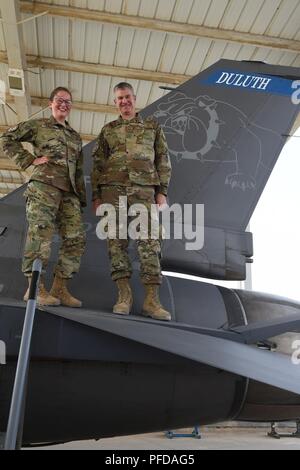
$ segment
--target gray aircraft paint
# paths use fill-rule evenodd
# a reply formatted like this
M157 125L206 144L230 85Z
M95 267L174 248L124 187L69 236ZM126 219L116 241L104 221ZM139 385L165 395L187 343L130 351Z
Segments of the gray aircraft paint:
M0 365L5 365L6 363L6 346L5 342L0 340Z

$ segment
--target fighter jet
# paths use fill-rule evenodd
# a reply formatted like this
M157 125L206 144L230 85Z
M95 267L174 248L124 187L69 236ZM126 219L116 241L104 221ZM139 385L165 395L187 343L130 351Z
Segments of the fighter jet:
M72 289L83 300L84 308L77 310L60 307L37 308L32 347L22 445L48 444L151 432L229 421L276 421L300 419L300 369L293 347L300 338L300 303L276 296L221 287L204 282L165 276L162 287L162 301L172 314L172 322L165 323L141 317L143 293L138 274L138 264L134 246L130 249L135 268L132 284L135 296L133 313L125 317L111 314L116 292L110 278L106 242L98 239L96 229L99 220L88 206L84 213L88 242L80 273L73 281ZM164 242L163 270L218 280L243 280L246 276L246 265L253 257L252 235L246 228L279 155L289 136L300 110L296 84L300 77L300 69L256 63L221 60L143 110L142 117L154 115L165 130L172 161L173 172L169 200L169 205L204 204L204 241L202 249L187 250L186 224L197 237L203 228L193 214L183 222L182 239L172 238ZM6 363L0 365L0 433L6 430L26 304L21 300L26 286L20 269L26 230L24 186L0 200L0 340L6 347ZM91 193L89 176L92 164L92 143L85 147L86 180L89 197ZM56 238L46 281L51 283L51 270L59 248Z

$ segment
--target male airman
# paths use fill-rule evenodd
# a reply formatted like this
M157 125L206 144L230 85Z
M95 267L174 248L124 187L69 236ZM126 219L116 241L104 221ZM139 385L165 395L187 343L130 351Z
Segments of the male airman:
M171 172L170 160L166 140L162 129L157 121L152 118L143 119L136 111L136 99L133 88L129 83L121 82L114 88L115 104L120 114L118 119L104 126L99 136L93 153L94 159L94 166L92 174L93 199L95 212L103 204L113 204L119 217L125 196L128 210L135 204L143 204L147 212L149 220L151 218L151 205L165 206ZM141 268L141 280L144 285L146 293L142 314L160 320L170 321L170 313L163 308L159 299L159 287L162 281L160 260L161 254L161 238L152 239L149 232L147 239L138 239L137 244ZM128 255L128 249L129 239L119 236L123 228L119 225L119 231L116 237L111 237L108 233L108 247L111 264L111 275L118 288L118 299L112 310L117 314L129 314L132 308L133 298L129 280L132 273L131 261Z

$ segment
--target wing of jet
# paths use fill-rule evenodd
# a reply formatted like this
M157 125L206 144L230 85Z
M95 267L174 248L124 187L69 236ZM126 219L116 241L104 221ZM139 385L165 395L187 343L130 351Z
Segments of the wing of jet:
M300 333L300 313L281 321L269 321L262 324L258 323L251 326L230 330L197 328L179 323L162 324L161 322L138 318L125 318L97 313L93 311L75 312L71 309L63 309L59 312L54 308L46 308L45 310L51 313L81 324L107 332L178 356L236 374L295 393L300 395L300 368L295 366L290 357L280 353L260 349L256 347L257 340L266 340L275 335L274 325L281 327L275 332L285 333L292 330ZM242 344L249 340L248 331L252 333L255 325L256 334L251 339L252 345Z
M37 312L33 339L26 415L23 443L60 442L132 434L192 426L194 422L204 424L227 420L270 421L300 419L299 367L292 361L293 343L300 340L300 304L282 298L254 293L245 297L243 293L200 282L165 277L162 293L163 303L172 311L172 323L162 323L135 315L120 318L101 306L94 309L40 308ZM0 365L0 433L5 431L24 315L24 302L0 298L0 337L7 347L7 365ZM109 296L100 288L101 297L105 302ZM139 304L142 296L138 291L137 299ZM263 311L258 320L256 313Z

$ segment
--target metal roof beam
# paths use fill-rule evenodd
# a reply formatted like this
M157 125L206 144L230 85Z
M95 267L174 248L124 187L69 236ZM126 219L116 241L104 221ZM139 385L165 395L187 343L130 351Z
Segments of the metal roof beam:
M80 111L89 112L101 113L106 114L118 114L118 111L115 106L99 104L91 103L87 103L75 101L73 103L72 109ZM32 106L37 106L42 108L46 107L49 102L49 99L44 97L40 98L41 97L32 97Z
M0 169L3 170L13 171L17 170L17 166L12 162L14 161L8 160L10 159L4 157L0 157Z
M15 178L14 176L10 177L0 175L0 183L4 183L6 184L10 183L17 184L24 184L22 183L26 180L25 179L19 172ZM1 171L1 167L0 169Z
M74 101L72 109L80 111L107 114L118 114L118 110L115 106L102 104L82 102ZM49 102L49 98L45 97L36 97L32 96L31 99L31 104L36 107L40 107L44 109L48 106ZM7 94L6 97L6 102L9 103L13 102L13 97Z
M28 63L34 67L42 67L48 69L60 70L88 74L92 74L100 76L118 77L122 78L148 81L173 84L178 85L193 77L186 75L144 70L117 66L113 66L102 64L96 64L84 62L66 60L62 59L28 56L27 56Z
M18 23L21 19L19 0L5 0L1 2L1 11L8 59L7 62L10 68L17 69L25 71L27 67L24 49L24 43L22 26ZM27 120L31 113L31 108L30 97L27 90L29 89L26 73L24 78L25 92L24 96L16 96L15 99L16 110L20 121Z
M21 1L21 12L37 14L47 11L51 16L65 17L70 19L104 23L127 27L157 31L201 38L208 38L214 40L250 45L257 47L265 47L278 50L300 53L300 41L235 31L223 29L155 19L111 13L101 11L79 8L67 7L45 3L37 2Z
M151 71L115 66L111 66L103 64L96 64L55 58L31 56L27 56L27 63L33 67L74 72L88 74L92 74L100 76L109 76L118 77L126 79L132 79L171 84L178 85L193 77L187 75L167 73L163 72ZM0 63L8 63L6 52L0 52Z

